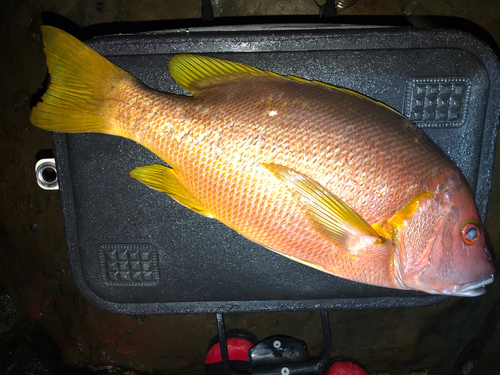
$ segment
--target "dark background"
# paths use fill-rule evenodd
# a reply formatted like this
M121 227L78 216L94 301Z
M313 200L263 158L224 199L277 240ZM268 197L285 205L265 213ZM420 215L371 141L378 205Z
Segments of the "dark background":
M125 317L103 312L88 304L75 289L68 271L58 193L41 190L35 182L34 167L37 151L52 148L50 134L33 127L29 121L30 107L46 76L46 70L39 27L43 22L56 25L83 39L93 36L113 33L220 24L318 21L318 7L313 0L281 1L212 0L215 20L208 22L201 22L201 1L123 0L94 1L82 0L4 0L0 5L0 70L2 86L0 93L1 206L0 213L0 374L51 374L142 371L174 374L183 373L203 373L203 361L209 340L216 334L215 316L211 315L145 316ZM457 299L431 308L341 311L330 311L334 355L344 355L360 360L372 374L498 374L500 369L497 353L500 348L500 283L497 279L484 296L472 299ZM492 0L481 1L391 0L382 2L359 0L353 7L339 12L338 23L385 24L424 27L450 27L469 31L481 38L498 52L497 44L500 40L500 2ZM319 312L295 312L291 313L227 314L226 328L242 328L252 331L260 339L273 334L287 334L307 341L311 354L318 354L322 347L321 323ZM499 265L500 229L496 224L500 218L500 163L497 155L487 221L489 248Z

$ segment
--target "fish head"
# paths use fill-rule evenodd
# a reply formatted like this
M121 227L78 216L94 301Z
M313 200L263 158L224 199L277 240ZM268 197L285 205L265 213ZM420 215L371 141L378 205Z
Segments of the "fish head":
M484 286L493 282L495 268L486 245L484 232L473 195L463 178L455 177L437 185L433 194L419 202L416 212L393 231L393 240L395 245L394 268L397 282L401 287L423 291L428 293L458 296L478 296L485 292Z

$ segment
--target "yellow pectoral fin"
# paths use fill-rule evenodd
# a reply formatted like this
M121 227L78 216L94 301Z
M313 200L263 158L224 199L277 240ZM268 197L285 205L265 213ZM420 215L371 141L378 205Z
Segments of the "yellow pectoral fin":
M131 171L130 175L134 178L152 188L163 192L169 195L178 202L188 208L200 214L210 217L212 216L202 205L200 201L195 197L183 186L174 170L171 168L160 165L155 164L147 166L138 167Z
M368 251L379 253L383 250L383 246L372 246L384 244L384 240L358 213L353 210L339 198L320 184L307 176L290 168L272 163L263 165L271 172L288 187L288 188L303 205L306 213L316 229L335 244L353 255L359 256Z

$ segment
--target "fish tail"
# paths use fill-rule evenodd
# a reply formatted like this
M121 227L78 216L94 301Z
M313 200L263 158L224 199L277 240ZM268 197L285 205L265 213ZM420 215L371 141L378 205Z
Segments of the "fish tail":
M50 26L41 26L47 63L50 79L50 84L42 99L32 111L30 119L33 125L46 130L57 132L94 132L112 134L119 134L119 131L107 114L108 108L113 105L112 100L124 80L136 80L131 75L107 60L82 42L63 31Z

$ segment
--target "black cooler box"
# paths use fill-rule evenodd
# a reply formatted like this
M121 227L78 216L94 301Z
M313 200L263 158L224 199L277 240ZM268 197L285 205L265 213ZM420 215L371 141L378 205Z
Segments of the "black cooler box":
M429 306L446 301L450 297L375 287L344 280L304 266L254 244L215 220L201 216L183 207L164 194L150 189L129 176L129 172L137 166L163 162L138 144L119 137L95 134L53 134L53 138L71 275L82 295L95 306L113 313L130 315L225 312L317 310ZM464 173L475 195L481 216L484 222L489 197L499 117L499 61L490 48L468 34L456 31L385 27L316 25L248 26L184 29L129 35L107 36L90 40L88 44L98 52L152 88L171 93L187 94L168 74L168 60L178 53L206 54L283 74L321 81L361 93L386 104L407 116L444 150Z

